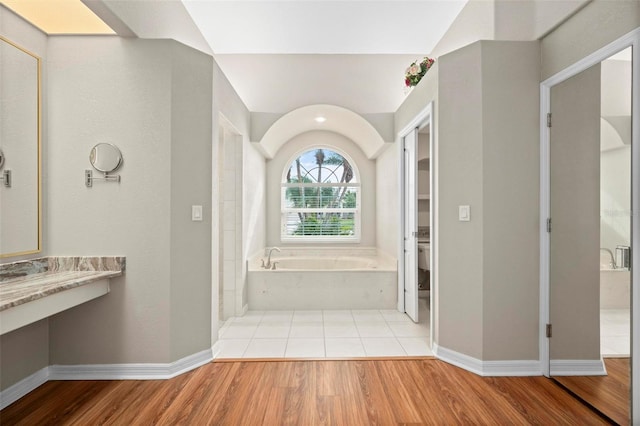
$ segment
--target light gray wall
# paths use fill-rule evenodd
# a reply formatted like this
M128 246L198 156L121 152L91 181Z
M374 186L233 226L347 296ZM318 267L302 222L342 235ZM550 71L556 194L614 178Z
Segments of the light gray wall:
M26 327L21 328L10 333L0 336L0 391L5 389L26 377L49 365L49 335L48 320L45 319ZM47 129L46 109L47 93L47 39L46 35L16 15L4 6L0 4L0 34L34 53L42 58L42 115L41 119L42 133L42 142L46 141ZM42 223L45 225L43 232L43 252L33 255L2 259L2 262L10 262L28 258L35 258L46 254L46 223ZM42 184L42 204L43 214L46 214L47 186L47 167L43 162L42 169L44 177ZM45 156L48 150L46 143L42 143L42 152Z
M9 333L5 334L0 337L0 390L4 390L12 385L42 369L49 365L49 332L48 319L45 319L26 326Z
M483 277L483 360L538 359L539 265L539 71L540 56L538 42L481 42L482 56L482 136L483 142L482 165L482 216L483 224L482 239Z
M633 30L640 26L640 2L633 0L594 0L541 40L541 81L546 79L593 52Z
M484 41L467 46L440 59L438 168L439 260L439 345L484 360L536 359L538 355L538 219L538 81L539 47L537 42L512 42ZM470 205L471 222L460 222L457 218L459 205Z
M50 250L57 255L123 255L127 257L127 273L112 282L110 294L50 318L51 362L59 364L123 363L132 362L169 362L209 347L211 330L211 220L206 216L211 207L211 84L213 80L213 63L210 57L172 41L148 41L107 37L51 37L49 41L50 61L50 154L47 159L50 169L50 210L47 218L50 228ZM120 147L124 158L120 184L96 182L92 188L86 188L78 177L88 165L87 157L90 147L97 142L111 142ZM204 222L190 222L191 204L204 205Z
M372 247L376 246L376 174L374 161L368 159L357 144L344 136L337 133L325 131L310 131L297 136L288 141L266 165L267 222L267 246L296 246L302 244L295 242L281 242L281 225L280 205L281 184L283 173L293 159L295 154L319 145L338 148L350 157L354 162L359 172L361 187L361 239L359 243L340 243L339 246L355 246ZM327 244L319 243L304 243L305 246L312 245L327 246Z
M538 355L538 195L539 165L538 124L539 44L535 42L507 42L488 41L475 43L439 58L436 74L415 88L396 115L396 129L402 128L425 107L427 102L434 99L434 121L437 199L432 198L437 213L438 257L435 269L438 275L438 285L435 297L436 341L441 346L484 360L537 359ZM471 205L471 222L458 221L459 205ZM506 323L504 318L515 318Z
M489 40L494 38L495 30L495 0L470 0L465 5L461 11L442 38L433 49L432 53L436 58L446 54L463 47L478 40Z
M436 202L439 217L438 228L439 238L438 243L439 263L435 266L439 272L438 292L439 296L439 332L438 344L442 346L482 360L483 328L483 219L483 158L482 83L480 69L482 62L482 44L478 42L439 58L438 100L439 104L437 122L435 126L438 130L438 198ZM458 205L469 205L471 209L471 222L458 222Z
M221 114L231 123L236 131L245 138L249 138L251 117L250 113L216 62L214 60L213 98L213 116L214 142L216 139L215 135L218 135L219 119Z
M211 331L211 213L212 203L211 191L212 155L212 109L213 61L212 57L178 43L172 43L171 128L171 286L171 360L176 360L198 352L209 347ZM203 222L191 221L191 205L203 205Z
M251 118L250 123L251 127L250 138L252 142L259 142L264 136L271 126L281 118L285 114L279 113L253 112L250 113Z
M57 255L123 255L127 257L127 271L124 276L111 281L111 294L51 317L51 362L57 364L78 364L170 361L171 263L170 254L171 230L171 128L172 42L145 41L112 37L49 37L50 92L49 119L51 126L48 144L50 210L48 216L50 253ZM86 188L78 176L90 166L87 152L98 142L114 143L123 152L124 164L118 172L123 180L119 183L95 182L93 188Z
M376 160L376 166L375 170L376 174L376 219L377 249L395 258L398 258L398 249L400 228L399 205L400 201L399 192L400 185L399 178L399 153L396 144L387 144L386 149L380 154ZM389 224L397 224L397 226L389 226Z

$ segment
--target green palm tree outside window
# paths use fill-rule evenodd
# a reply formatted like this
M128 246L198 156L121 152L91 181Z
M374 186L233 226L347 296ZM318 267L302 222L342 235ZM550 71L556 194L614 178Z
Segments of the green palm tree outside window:
M332 149L324 148L314 148L299 155L290 163L282 184L282 215L283 220L282 237L293 239L336 239L353 240L359 237L359 201L360 186L354 166L345 156Z

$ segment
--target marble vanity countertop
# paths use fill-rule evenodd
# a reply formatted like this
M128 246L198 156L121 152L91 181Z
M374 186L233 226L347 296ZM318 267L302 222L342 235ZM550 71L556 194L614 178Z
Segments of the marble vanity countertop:
M2 282L0 286L0 311L48 296L57 293L94 282L99 280L112 278L122 275L122 271L51 271L47 272L27 275Z
M123 274L126 263L124 257L49 257L0 265L0 311L4 310L57 293L101 280L117 277Z

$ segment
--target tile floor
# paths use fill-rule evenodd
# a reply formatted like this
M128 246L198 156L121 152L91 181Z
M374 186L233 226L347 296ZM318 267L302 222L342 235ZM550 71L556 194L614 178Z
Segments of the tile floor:
M395 310L335 310L313 311L249 311L245 316L231 318L224 323L219 332L220 339L214 346L215 358L323 358L397 356L428 356L433 355L429 346L429 311L426 299L420 299L419 323L415 324L408 316ZM603 357L630 356L630 311L626 309L601 309L601 349Z
M419 324L415 323L406 315L395 310L334 310L312 311L249 311L245 316L229 318L219 330L219 340L214 346L214 358L337 358L407 356L428 356L433 355L429 346L429 313L427 299L420 299Z
M630 309L603 309L600 313L601 352L603 357L629 356L630 352Z

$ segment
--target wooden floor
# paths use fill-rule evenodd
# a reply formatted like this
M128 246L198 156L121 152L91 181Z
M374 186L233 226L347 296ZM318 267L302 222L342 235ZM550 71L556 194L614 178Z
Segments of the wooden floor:
M555 379L559 382L620 425L628 425L630 413L630 371L629 358L604 358L608 376L555 377Z
M571 425L606 424L602 419L572 397L553 381L542 377L502 378L483 378L438 360L430 359L395 360L214 362L167 381L57 381L49 382L0 412L0 423L4 426L17 424L30 425L90 425L105 424L128 425L261 425L295 424L300 425L332 424L336 425L453 424L518 425L524 424Z

